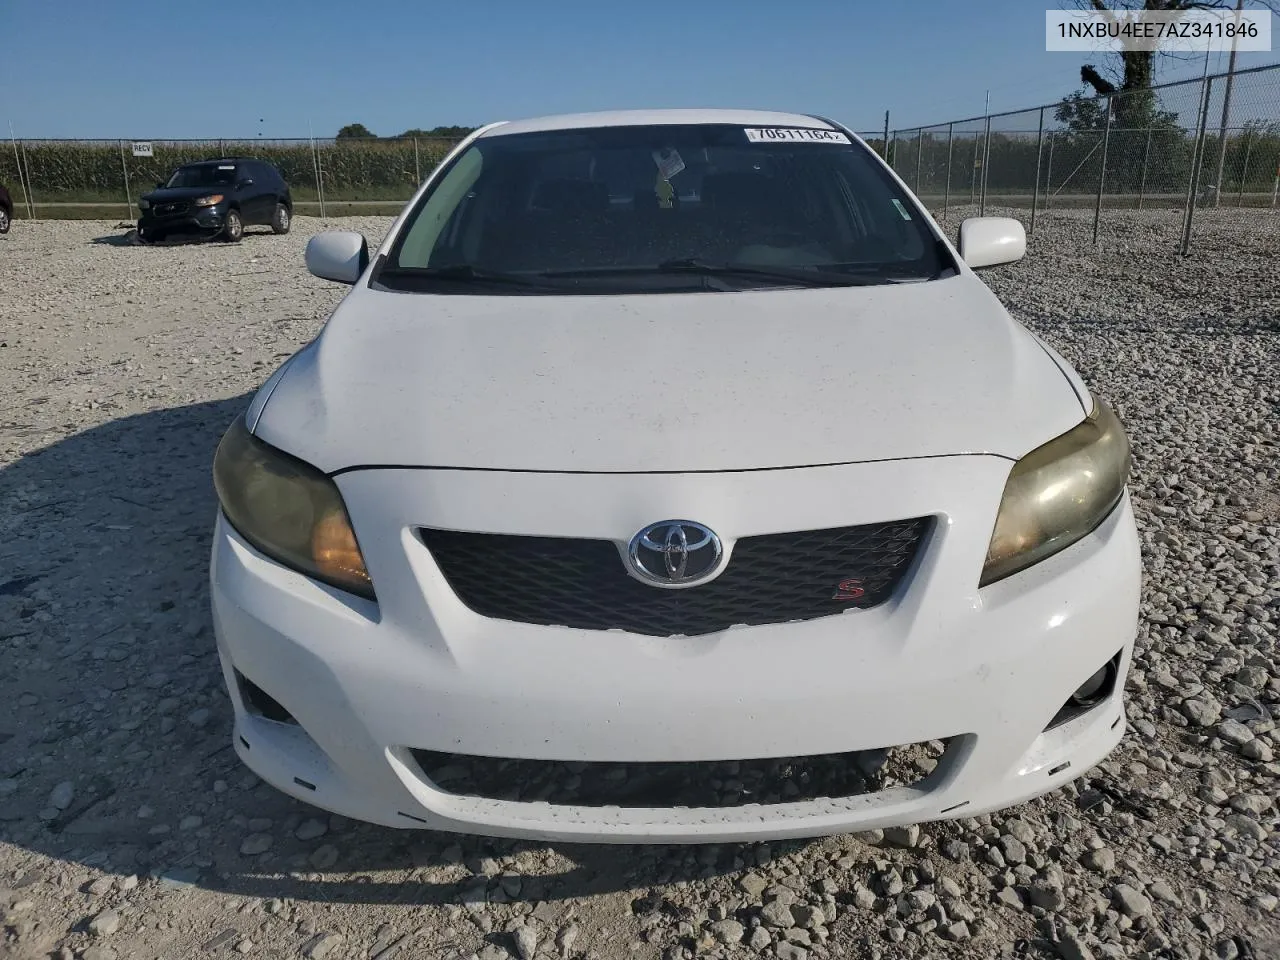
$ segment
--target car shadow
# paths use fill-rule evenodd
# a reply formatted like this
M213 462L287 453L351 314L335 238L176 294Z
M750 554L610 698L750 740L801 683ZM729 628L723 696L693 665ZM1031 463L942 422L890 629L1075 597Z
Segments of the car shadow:
M136 229L130 228L124 233L107 235L91 238L87 243L120 247L159 247L196 245L210 243L224 243L219 238L193 234L177 234L158 241L154 240L144 241L138 238ZM257 229L246 227L241 242L252 241L265 237L276 236L269 227Z
M378 827L329 816L269 787L241 765L230 746L231 711L214 647L207 586L210 539L215 510L210 461L221 433L250 400L248 395L151 411L70 433L0 467L0 701L12 707L0 713L0 841L44 856L176 888L193 885L240 896L370 904L442 904L481 900L555 901L721 875L805 848L808 842L676 847L528 843ZM18 410L5 429L10 439L40 435ZM658 909L642 897L636 910Z

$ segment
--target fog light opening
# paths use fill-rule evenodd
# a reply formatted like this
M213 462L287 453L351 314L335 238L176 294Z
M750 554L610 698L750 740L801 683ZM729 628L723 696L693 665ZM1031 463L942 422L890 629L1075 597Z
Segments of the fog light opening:
M1085 709L1095 706L1107 697L1109 687L1113 686L1114 674L1114 662L1108 662L1080 686L1071 696L1071 702L1075 705Z
M1050 730L1083 715L1108 701L1115 692L1122 652L1118 652L1109 661L1096 671L1076 689L1062 706L1045 729Z
M297 720L281 704L237 670L235 675L245 707L250 714L274 722L297 725Z

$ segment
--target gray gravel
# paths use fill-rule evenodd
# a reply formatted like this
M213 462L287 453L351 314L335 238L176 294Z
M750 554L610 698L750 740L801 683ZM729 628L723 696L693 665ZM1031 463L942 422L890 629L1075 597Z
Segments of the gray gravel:
M276 793L239 765L226 741L230 715L212 644L205 583L213 502L208 463L217 437L273 368L311 337L343 291L306 275L301 250L321 222L299 217L290 236L251 235L240 245L129 247L113 222L18 222L0 247L0 703L0 955L22 958L323 957L740 957L1280 957L1280 731L1280 594L1280 215L1223 211L1197 217L1197 254L1178 258L1176 213L1111 214L1103 256L1091 251L1087 217L1054 211L1025 261L984 275L1018 318L1048 338L1118 410L1135 442L1133 490L1147 571L1126 741L1104 765L1057 793L1001 815L807 842L684 848L582 847L386 831L323 814ZM332 221L379 238L388 219Z

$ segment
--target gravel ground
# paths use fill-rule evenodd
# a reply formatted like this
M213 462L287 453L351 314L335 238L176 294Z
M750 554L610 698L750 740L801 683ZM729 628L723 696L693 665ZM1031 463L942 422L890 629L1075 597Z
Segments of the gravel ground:
M687 848L550 845L384 830L325 815L279 794L241 767L228 745L229 710L213 649L205 583L213 502L209 466L217 437L275 365L311 337L343 291L306 275L301 251L320 221L299 217L290 236L249 235L240 246L130 247L114 222L19 222L0 246L0 711L0 956L98 959L233 956L337 958L764 957L1280 957L1280 731L1280 445L1280 216L1261 213L1247 231L1235 210L1198 217L1196 257L1177 258L1178 215L1156 212L1108 217L1105 258L1090 252L1088 215L1052 214L1026 261L986 275L1016 315L1052 341L1119 410L1136 445L1133 490L1148 570L1138 648L1129 690L1132 730L1112 759L1068 788L998 816L810 842ZM387 218L333 221L380 237Z

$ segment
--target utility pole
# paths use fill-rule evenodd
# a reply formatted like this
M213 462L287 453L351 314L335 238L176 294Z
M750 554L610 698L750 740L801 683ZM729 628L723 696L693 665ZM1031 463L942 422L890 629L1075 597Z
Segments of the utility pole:
M1237 38L1233 36L1227 74L1219 133L1220 146L1215 181L1214 207L1218 207L1221 196L1227 146L1227 129L1237 53ZM1240 19L1238 15L1243 8L1243 0L1237 0L1235 9L1237 13L1236 22Z

